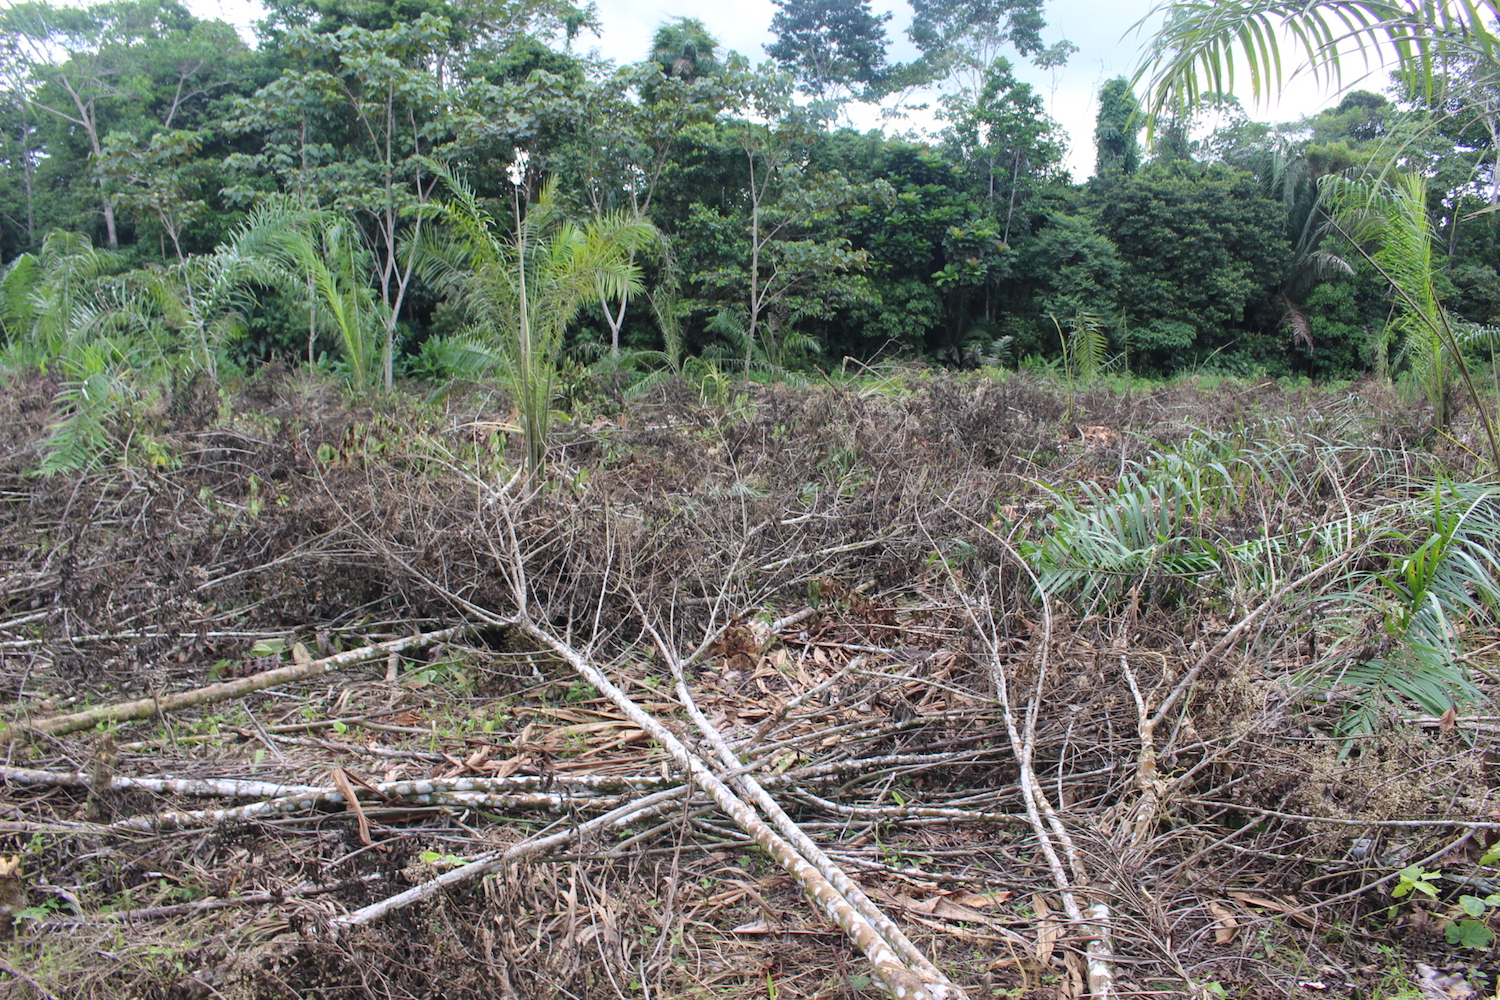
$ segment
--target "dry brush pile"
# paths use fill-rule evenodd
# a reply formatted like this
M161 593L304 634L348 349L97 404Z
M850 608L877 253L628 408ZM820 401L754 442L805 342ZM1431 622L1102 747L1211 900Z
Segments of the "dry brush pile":
M352 411L322 388L268 372L221 412L199 387L140 427L172 461L128 461L75 478L32 477L54 385L19 381L5 390L0 551L0 680L9 708L1 833L0 912L9 914L0 988L18 997L1156 996L1198 993L1365 995L1393 967L1377 948L1407 947L1434 967L1425 989L1460 991L1443 973L1485 971L1482 953L1444 940L1463 917L1448 884L1391 908L1405 866L1466 872L1484 895L1483 855L1496 836L1492 719L1483 714L1491 663L1494 497L1466 480L1462 448L1440 455L1406 445L1422 428L1378 391L1291 395L1269 385L1088 394L1071 402L1035 383L894 372L855 386L768 390L725 400L681 383L562 429L543 479L521 480L507 410L477 392L440 408L408 399Z

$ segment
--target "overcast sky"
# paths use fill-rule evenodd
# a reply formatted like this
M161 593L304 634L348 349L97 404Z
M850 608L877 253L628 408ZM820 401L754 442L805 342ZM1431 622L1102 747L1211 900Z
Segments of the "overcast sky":
M1105 80L1134 73L1149 26L1138 34L1132 28L1151 11L1152 0L1050 0L1045 9L1049 27L1044 36L1049 43L1065 37L1080 48L1065 68L1045 71L1018 60L1017 76L1037 88L1052 115L1067 132L1070 151L1068 165L1077 181L1090 174L1093 164L1092 136L1097 92ZM652 34L663 21L679 16L698 17L726 48L737 50L757 63L765 59L763 45L771 41L769 26L775 10L770 0L724 0L709 4L687 0L598 0L601 36L581 38L576 45L624 64L645 58ZM1312 86L1292 83L1277 106L1247 109L1257 119L1287 121L1318 110L1335 99ZM260 13L257 0L186 0L199 16L220 17L247 30ZM892 60L908 59L916 54L904 35L912 13L905 0L871 0L875 10L891 11ZM858 125L874 124L874 116L855 115ZM1364 84L1378 90L1381 84L1371 82Z

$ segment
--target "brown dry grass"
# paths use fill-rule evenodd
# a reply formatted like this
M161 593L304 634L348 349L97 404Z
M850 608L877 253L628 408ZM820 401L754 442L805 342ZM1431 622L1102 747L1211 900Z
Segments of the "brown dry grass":
M985 666L983 631L954 594L987 586L989 630L1018 691L1036 681L1043 613L989 526L1006 514L1022 526L1053 484L1114 482L1127 462L1194 432L1279 427L1292 439L1343 438L1398 447L1422 422L1373 385L1335 394L1266 384L1085 393L1069 428L1062 397L1035 381L903 374L882 387L761 390L743 407L709 405L687 384L563 428L547 480L520 505L500 506L491 496L518 444L494 433L508 409L480 392L435 408L411 398L351 411L325 386L271 371L252 381L222 418L217 397L191 385L142 424L182 458L169 472L119 466L73 478L30 478L55 384L22 379L0 391L0 688L20 716L188 687L267 666L252 644L281 638L324 649L463 620L466 607L513 611L517 570L504 539L515 531L530 602L663 718L678 718L644 625L655 625L682 654L719 634L692 672L699 703L726 735L764 740L772 773L842 763L784 799L796 817L972 996L1069 997L1075 940L1037 961L1038 907L1060 908L1025 824L899 816L900 803L1018 815L1017 769ZM81 998L872 997L864 960L807 907L793 881L698 801L629 836L513 868L335 940L322 932L330 917L385 897L461 856L588 814L583 798L552 814L366 802L376 845L362 845L349 812L315 812L157 835L126 835L104 823L203 803L12 784L6 787L0 854L23 854L32 904L46 909L9 947L0 995ZM1328 736L1331 707L1288 703L1284 680L1303 663L1290 620L1267 627L1263 659L1231 653L1200 678L1162 747L1164 775L1193 774L1168 801L1146 853L1120 850L1140 742L1119 651L1148 691L1171 687L1229 611L1163 593L1134 608L1056 609L1036 735L1036 770L1079 842L1094 891L1111 903L1126 995L1185 995L1188 982L1221 982L1237 996L1285 996L1303 979L1361 997L1385 969L1374 947L1393 944L1453 964L1430 920L1388 921L1383 890L1358 891L1390 866L1349 860L1351 838L1374 836L1376 856L1422 857L1456 836L1454 828L1378 829L1316 822L1484 815L1496 785L1488 743L1463 731L1391 727L1354 748ZM335 764L369 780L513 773L549 776L664 773L666 757L591 689L504 629L404 661L393 678L384 664L146 725L10 746L8 765L135 775L253 777L323 785ZM764 645L748 626L812 603L817 613ZM1262 511L1225 511L1221 531L1254 533ZM827 692L776 722L780 705L831 679ZM123 910L176 906L148 920L118 919Z

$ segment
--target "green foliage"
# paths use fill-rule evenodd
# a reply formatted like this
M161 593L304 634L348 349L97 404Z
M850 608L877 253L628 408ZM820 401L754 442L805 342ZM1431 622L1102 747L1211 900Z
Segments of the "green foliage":
M1150 165L1133 175L1115 174L1099 176L1090 189L1090 203L1099 220L1099 228L1116 245L1122 266L1118 303L1129 319L1133 364L1149 371L1169 371L1199 362L1250 339L1257 326L1254 311L1272 309L1273 291L1290 258L1290 248L1281 225L1281 207L1264 195L1252 174L1220 166L1182 169Z
M1046 225L1037 234L1029 246L1023 265L1026 274L1039 290L1041 311L1048 315L1070 316L1089 311L1100 318L1112 316L1118 309L1117 296L1124 266L1115 244L1099 231L1096 219L1089 215L1054 212L1046 216Z
M470 187L445 167L434 162L427 165L445 182L452 198L429 212L453 231L446 243L429 237L420 255L430 279L451 289L463 303L473 323L472 335L497 352L504 362L502 370L522 417L529 469L534 472L543 466L562 334L584 303L596 298L617 299L641 290L641 277L633 255L657 237L648 221L629 213L614 213L582 225L566 220L558 203L555 180L547 182L535 204L522 208L520 192L525 173L524 158L517 156L514 235L506 239Z
M1433 487L1425 516L1409 528L1385 528L1375 567L1354 572L1340 599L1348 613L1363 610L1380 625L1381 640L1362 648L1333 678L1365 691L1369 696L1351 710L1344 723L1347 732L1367 732L1379 721L1381 706L1396 698L1409 698L1428 712L1440 715L1458 703L1482 697L1461 666L1461 637L1464 623L1500 608L1500 562L1491 544L1500 528L1500 490L1480 485L1440 483Z
M1360 251L1391 285L1399 307L1395 328L1406 335L1402 353L1414 377L1429 397L1438 429L1446 429L1450 419L1449 382L1456 371L1478 413L1488 441L1492 468L1500 471L1500 442L1495 429L1492 405L1476 386L1463 349L1448 315L1441 307L1436 289L1430 221L1427 213L1425 180L1415 174L1399 173L1387 181L1379 178L1328 178L1327 185L1338 212L1338 225L1356 241L1373 241L1376 249Z
M55 231L45 237L39 253L21 255L7 267L0 287L4 311L0 316L5 335L5 349L14 363L41 364L63 355L87 337L100 313L98 294L105 279L121 268L119 255L95 248L85 235Z
M1402 338L1400 347L1410 371L1431 402L1438 425L1445 428L1449 422L1449 386L1453 357L1444 349L1443 332L1447 319L1442 316L1435 285L1431 230L1426 208L1425 181L1414 174L1396 174L1389 182L1370 177L1355 179L1333 175L1323 181L1341 227L1355 243L1373 243L1372 262L1398 291L1397 316L1391 330Z
M912 0L913 19L907 34L922 54L918 62L902 69L896 77L904 84L956 78L962 88L976 94L981 88L980 78L1006 48L1012 48L1022 56L1032 57L1040 66L1061 65L1076 48L1064 40L1047 47L1041 35L1046 26L1041 0Z
M1138 368L1159 374L1208 365L1233 371L1352 376L1364 366L1365 326L1380 334L1380 292L1363 272L1352 292L1313 292L1339 270L1348 247L1323 240L1317 175L1370 163L1383 146L1401 149L1428 184L1436 299L1481 327L1500 323L1499 236L1482 209L1493 145L1484 110L1492 53L1483 36L1432 39L1429 54L1452 56L1427 82L1409 79L1395 101L1360 91L1298 129L1273 130L1247 122L1217 85L1192 94L1230 109L1233 125L1211 141L1192 142L1183 111L1173 152L1144 167L1136 132L1145 120L1125 79L1104 86L1098 121L1099 178L1081 189L1063 173L1063 139L1034 89L1018 81L1006 55L1056 64L1070 47L1046 44L1042 7L1031 0L921 0L910 32L922 56L906 67L885 64L886 17L861 0L786 0L775 8L774 62L754 69L688 17L661 25L642 64L618 68L577 56L566 45L590 14L565 0L466 5L437 0L274 0L260 49L250 50L227 24L199 19L179 4L118 0L81 9L29 1L0 12L7 82L0 103L0 254L11 262L0 284L0 335L12 360L56 358L62 327L86 341L106 328L150 340L162 355L215 374L227 360L331 354L357 387L390 382L397 371L470 377L493 369L499 352L456 321L450 286L418 263L436 216L424 207L442 183L428 162L460 163L480 205L511 194L502 172L515 147L530 149L536 176L553 178L563 217L604 221L621 210L655 219L663 238L636 249L642 291L660 278L675 288L668 314L594 292L569 322L562 347L584 355L603 338L622 367L621 352L664 346L675 370L694 352L733 341L749 364L907 353L967 365L978 348L1010 335L1021 353L1056 353L1048 317L1093 313ZM940 79L943 133L927 143L835 128L832 108L799 106L793 87L828 99ZM38 273L59 274L42 235L56 228L77 231L84 245L120 248L84 286L77 321L37 319ZM1326 5L1297 10L1178 6L1156 56L1243 18L1314 20L1374 7ZM312 250L269 241L234 258L225 255L260 204L289 196L306 216L292 227ZM1359 28L1367 45L1391 46L1389 26ZM740 328L708 325L728 307L744 317ZM1391 17L1441 22L1450 13L1409 11ZM1442 372L1409 350L1408 371Z
M717 56L718 42L708 31L700 19L685 17L677 17L661 24L653 35L650 58L660 69L662 75L689 82L718 73L724 68Z
M0 37L4 42L11 85L22 93L47 151L26 188L27 212L34 232L36 213L51 217L39 227L90 228L102 221L104 243L116 249L126 235L116 214L117 204L146 225L170 220L174 245L178 244L196 198L186 191L188 173L213 173L215 161L199 157L198 130L210 126L219 93L242 84L248 51L231 26L217 21L198 21L176 0L114 0L77 9L36 2L15 4L0 14ZM119 152L127 149L155 151L142 156L156 160L156 171L129 170ZM38 191L64 191L62 198L36 198Z
M800 88L819 98L827 98L860 85L877 92L885 76L887 40L885 26L892 16L889 12L878 16L871 11L869 0L773 0L776 10L770 28L777 40L765 48L769 56L794 74Z
M358 393L370 392L376 381L381 328L374 293L367 283L372 260L348 222L328 219L293 237L290 247L292 254L312 287L319 307L319 316L330 322L337 335L348 370L351 387Z
M1082 600L1086 610L1120 601L1131 591L1158 602L1224 597L1246 608L1270 598L1286 582L1347 562L1349 567L1304 593L1282 593L1278 599L1290 607L1305 601L1315 607L1338 652L1301 675L1300 683L1318 686L1348 685L1359 691L1341 725L1346 733L1370 732L1391 704L1411 701L1435 715L1480 696L1463 666L1461 643L1465 628L1500 609L1500 563L1490 542L1500 533L1500 487L1438 482L1423 500L1397 499L1351 515L1247 538L1232 528L1235 514L1255 497L1298 497L1304 503L1324 490L1337 490L1342 448L1282 445L1247 433L1241 441L1200 435L1130 466L1113 489L1087 482L1055 496L1056 510L1024 549L1045 591L1058 599ZM1363 460L1398 469L1398 457L1365 452ZM1331 470L1310 478L1308 468Z
M1096 314L1081 310L1061 323L1055 315L1049 315L1056 329L1062 346L1064 371L1070 381L1092 382L1102 374L1107 363L1108 338L1105 332L1105 322Z
M1131 90L1129 81L1121 77L1106 82L1099 95L1100 106L1096 118L1095 136L1096 156L1096 173L1100 175L1115 173L1129 175L1135 173L1140 164L1140 150L1138 134L1145 123L1139 113L1139 104Z
M1153 115L1171 108L1194 106L1205 92L1234 92L1237 72L1249 77L1252 96L1259 101L1278 95L1290 65L1338 88L1347 54L1363 56L1363 65L1378 64L1390 55L1408 86L1430 93L1435 78L1448 63L1468 56L1494 62L1497 50L1491 11L1483 4L1443 4L1393 5L1373 0L1329 0L1308 4L1288 4L1280 0L1174 0L1160 4L1141 24L1158 14L1167 14L1162 28L1152 39L1137 78L1150 76L1148 106ZM1282 61L1281 40L1288 39L1298 53L1298 62Z
M1472 950L1487 950L1493 945L1496 936L1487 923L1492 911L1500 911L1500 894L1492 893L1483 897L1462 893L1444 928L1445 939L1451 945ZM1418 865L1411 865L1397 873L1397 881L1391 890L1391 896L1397 900L1412 895L1420 895L1430 902L1439 901L1441 894L1438 882L1445 879L1463 884L1465 880L1439 871L1428 871ZM1480 860L1480 865L1493 865L1497 859L1492 851Z

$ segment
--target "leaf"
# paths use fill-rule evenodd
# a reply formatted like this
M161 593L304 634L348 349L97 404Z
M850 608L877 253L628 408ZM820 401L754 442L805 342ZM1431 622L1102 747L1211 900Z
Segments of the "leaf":
M1035 948L1036 960L1044 968L1050 963L1056 944L1062 938L1064 928L1061 922L1049 918L1050 908L1041 894L1032 894L1033 908L1038 918L1038 923Z
M1236 891L1227 893L1231 898L1247 905L1261 908L1288 915L1297 922L1307 927L1316 927L1316 921L1309 914L1302 912L1300 905L1295 902L1287 903L1271 899L1251 893Z
M1460 897L1460 906L1470 917L1479 918L1483 916L1487 908L1485 900L1472 895L1465 894Z
M1221 946L1230 944L1237 938L1239 931L1238 922L1232 910L1223 904L1216 901L1209 901L1206 907L1216 921L1214 928L1214 940L1216 944Z
M1450 923L1445 930L1445 937L1449 944L1464 948L1479 950L1488 949L1495 939L1494 933L1481 921L1466 918Z

